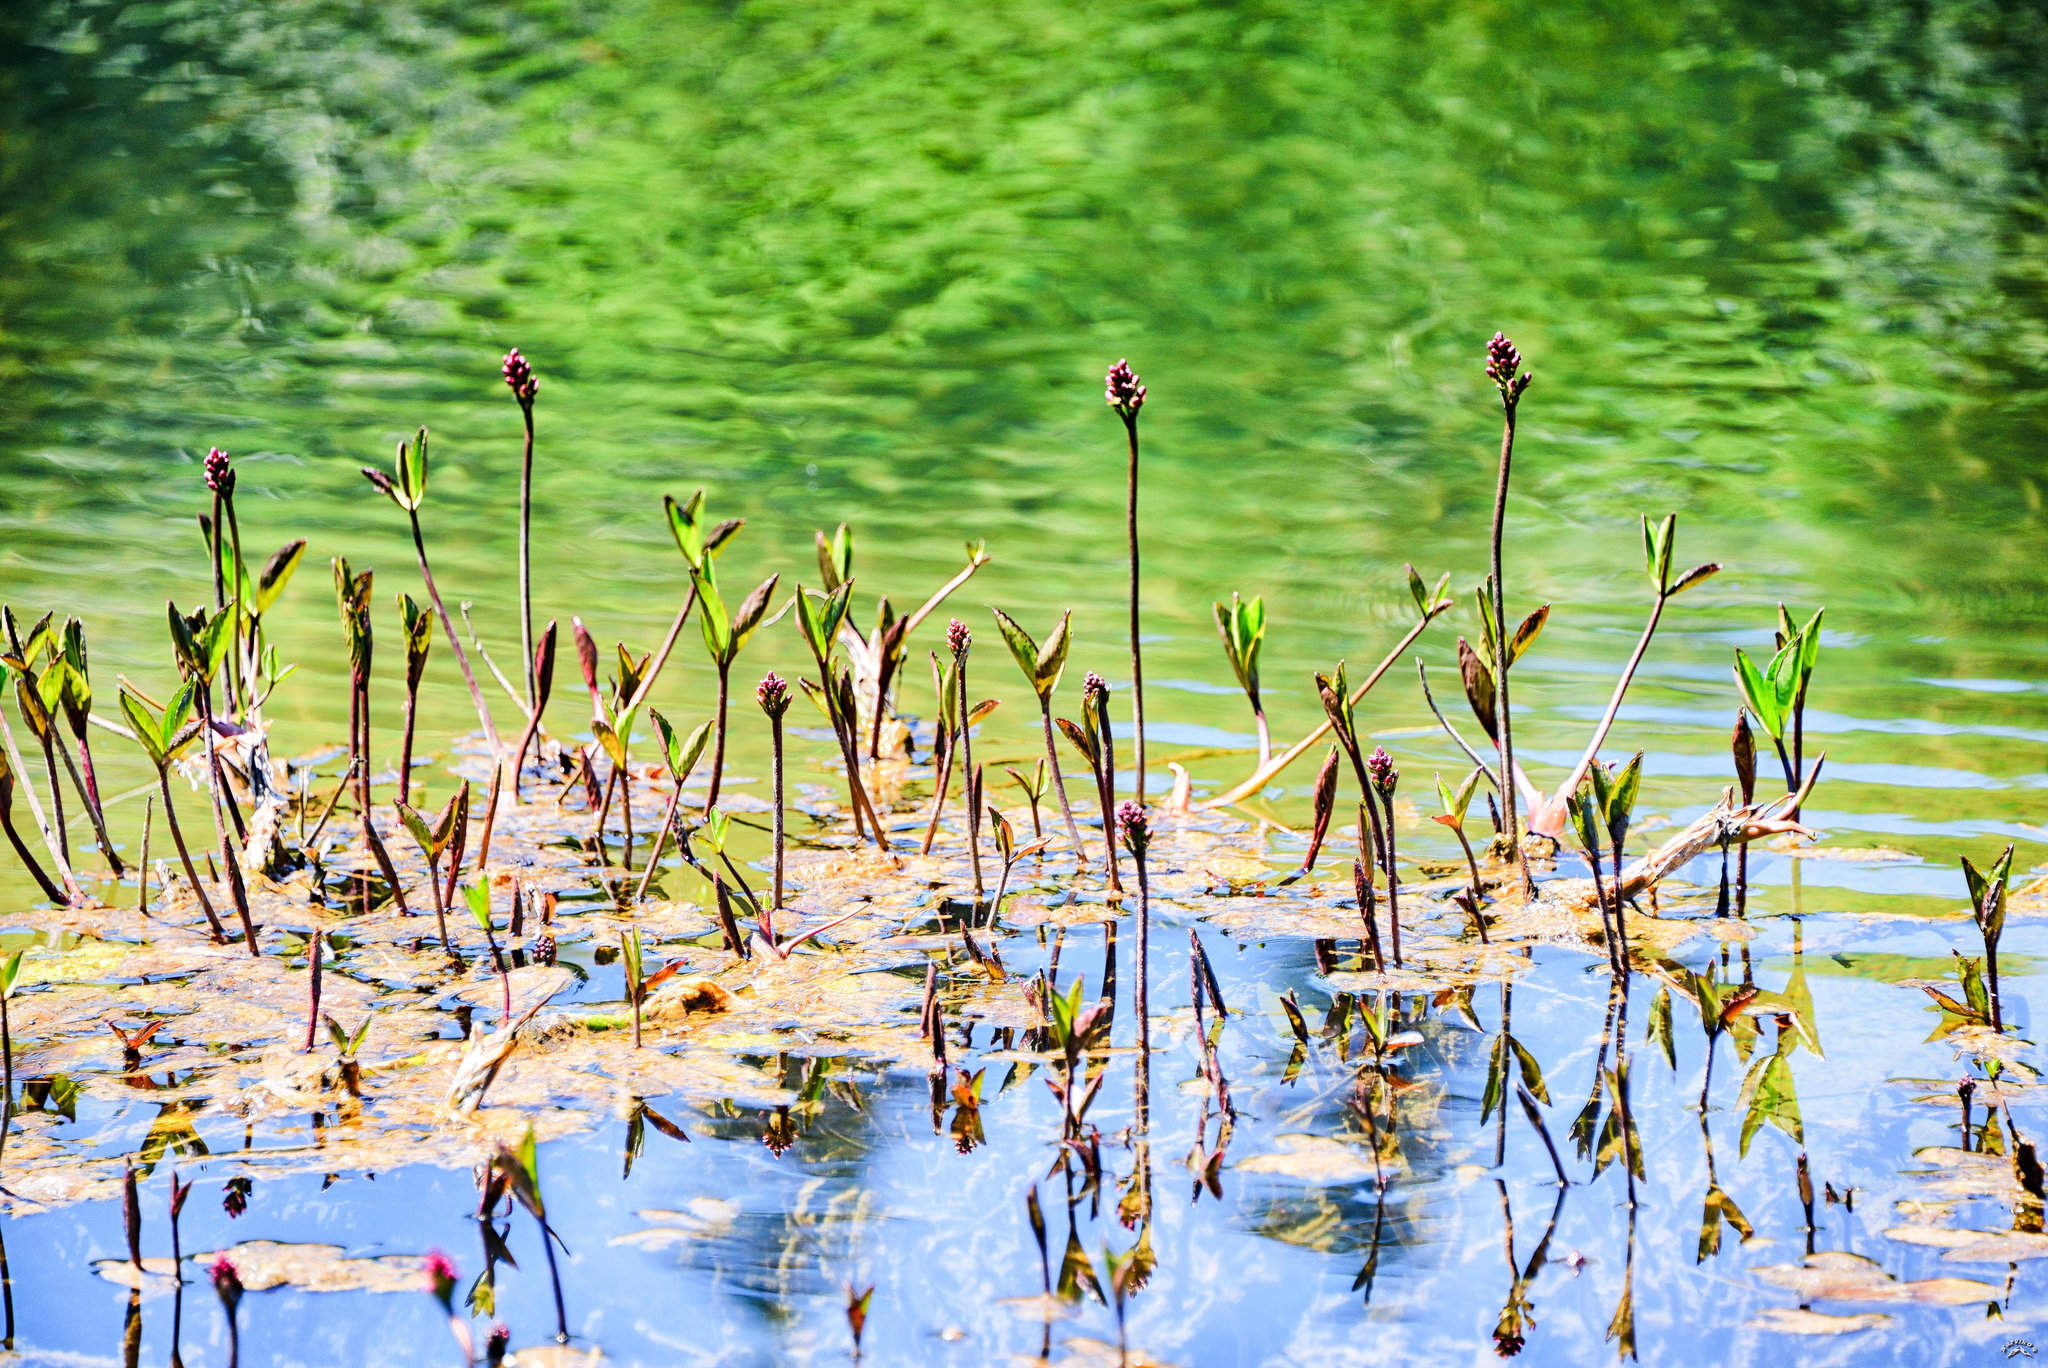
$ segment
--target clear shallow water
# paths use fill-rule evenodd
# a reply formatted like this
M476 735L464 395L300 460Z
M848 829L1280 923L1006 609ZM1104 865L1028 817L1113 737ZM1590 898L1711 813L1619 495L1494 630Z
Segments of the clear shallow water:
M1882 1080L1956 1071L1910 990L1812 968L1819 954L1942 956L1966 937L1953 857L2017 840L2021 867L2043 861L2040 311L2040 17L2015 7L1627 10L1014 8L997 17L869 8L434 7L25 5L2 21L8 210L0 222L0 598L86 619L97 681L166 679L159 601L200 596L195 458L213 443L237 453L251 555L300 534L313 545L276 625L301 672L278 698L286 752L339 733L341 653L322 562L338 553L417 593L400 523L354 472L422 421L435 429L427 537L446 593L474 599L487 641L510 641L516 414L495 377L503 348L521 345L542 374L538 610L650 648L684 587L654 501L704 485L717 512L748 517L728 575L809 574L811 529L852 522L862 587L914 602L958 566L961 539L985 536L996 559L958 600L979 631L992 601L1036 625L1076 608L1075 666L1121 679L1121 448L1098 377L1121 354L1145 374L1147 673L1156 681L1227 682L1207 607L1234 589L1268 599L1267 702L1279 740L1317 721L1308 671L1376 659L1406 625L1401 563L1479 578L1498 429L1478 371L1484 336L1506 327L1539 374L1524 411L1508 572L1514 602L1557 606L1517 679L1517 739L1551 781L1578 749L1641 620L1635 514L1680 511L1680 557L1729 567L1672 608L1613 743L1649 751L1645 806L1683 822L1725 785L1731 648L1766 649L1773 604L1830 607L1811 726L1831 765L1817 805L1836 844L1898 846L1916 862L1751 861L1760 954L1787 954L1796 911L1829 1060L1798 1059L1814 1176L1868 1192L1819 1236L1910 1278L1941 1267L1935 1252L1881 1241L1899 1170L1947 1119ZM619 1362L840 1356L839 1283L876 1279L875 1358L980 1362L1038 1349L1038 1327L989 1304L1036 1286L1020 1192L1050 1159L1052 1103L1034 1084L988 1105L989 1147L963 1159L929 1132L921 1070L878 1088L876 1114L772 1162L751 1132L684 1150L656 1137L623 1186L606 1135L550 1146L545 1168L593 1213L566 1274L574 1322ZM1443 1056L1451 1096L1440 1153L1389 1193L1388 1250L1369 1310L1348 1289L1374 1216L1364 1189L1321 1199L1246 1174L1219 1204L1160 1201L1158 1281L1133 1304L1133 1342L1180 1363L1485 1355L1498 1304L1471 1300L1479 1270L1505 1284L1499 1205L1476 1115L1485 1041ZM1781 1361L1809 1345L1740 1328L1758 1304L1792 1304L1742 1274L1804 1248L1786 1138L1766 1130L1743 1162L1717 1133L1723 1182L1776 1243L1690 1266L1704 1162L1691 1114L1701 1051L1681 1012L1677 1079L1638 1063L1650 1173L1634 1281L1644 1359ZM186 1245L259 1233L465 1252L463 1176L405 1169L370 1182L261 1184L248 1216ZM113 1253L119 1214L103 1205L7 1222L23 1345L115 1355L123 1298L84 1273L81 1231ZM1617 1296L1624 1243L1612 1173L1569 1195L1553 1242L1590 1262L1540 1275L1532 1360L1590 1361ZM273 1293L244 1308L251 1362L370 1361L437 1329L422 1298ZM1517 1001L1517 1033L1583 1098L1605 986L1578 956L1542 954ZM1248 1116L1233 1156L1300 1127L1275 1014L1225 1033ZM1998 1351L1971 1309L1902 1308L1897 1326L1819 1351L1891 1362L1969 1361ZM683 1259L606 1246L638 1208L737 1191L747 1218ZM1154 759L1245 742L1251 721L1234 693L1153 684ZM1401 666L1365 710L1414 785L1457 766ZM1306 943L1217 956L1233 1002L1260 982L1319 995ZM1549 1210L1548 1162L1518 1129L1506 1171L1525 1262ZM981 652L980 683L1013 701L987 725L984 759L1026 760L1036 742L1007 665ZM785 1216L811 1177L890 1213L821 1233ZM693 631L656 700L679 717L710 707ZM422 736L470 726L466 697L437 650ZM504 1298L523 1344L547 1328L545 1289L528 1274ZM784 626L750 647L741 670L796 667L802 646ZM1443 699L1463 610L1421 641ZM148 1124L127 1106L80 1118L120 1143ZM1186 1136L1194 1110L1166 1086L1157 1132ZM2004 1324L2041 1314L2023 1262ZM1205 784L1235 780L1243 758L1190 759ZM740 724L736 768L762 773L762 739ZM388 674L376 694L380 753L398 715ZM33 890L10 872L0 894L28 926ZM1268 797L1299 821L1306 770ZM146 775L103 745L115 792ZM1053 1336L1109 1334L1095 1306ZM145 1348L162 1358L165 1315L148 1305ZM2028 976L2009 969L2007 1000L2022 1023ZM1456 849L1417 830L1403 847L1439 858ZM2017 921L2005 955L2041 954Z

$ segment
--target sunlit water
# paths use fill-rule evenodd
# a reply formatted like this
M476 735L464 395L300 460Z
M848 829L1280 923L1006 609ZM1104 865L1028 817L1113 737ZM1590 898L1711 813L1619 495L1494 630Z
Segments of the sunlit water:
M1910 987L1974 945L1955 856L2047 858L2040 485L2042 19L2017 5L1805 9L1005 6L998 15L899 7L121 5L23 5L0 20L8 206L0 223L0 598L85 619L98 688L169 679L161 601L202 598L197 457L216 443L237 455L251 558L293 535L313 544L275 625L299 671L274 706L285 754L339 737L345 672L326 559L378 567L379 631L396 637L391 594L420 591L400 516L356 475L422 422L435 434L426 534L445 593L469 599L500 663L513 657L517 415L495 367L516 344L540 372L536 611L648 650L686 586L656 503L698 487L748 525L722 563L727 580L813 578L812 529L852 524L861 590L916 604L984 537L995 560L950 604L982 634L976 689L1009 701L981 732L991 776L1034 755L1036 723L983 604L1038 626L1075 609L1074 666L1124 682L1121 431L1099 395L1104 365L1126 354L1143 374L1146 665L1154 766L1182 757L1208 792L1242 775L1252 723L1218 650L1209 604L1234 590L1267 600L1266 705L1283 744L1319 720L1308 672L1377 661L1410 621L1403 561L1468 593L1483 573L1499 417L1480 370L1485 336L1507 328L1538 374L1524 409L1506 565L1512 611L1554 603L1550 625L1517 672L1516 739L1540 784L1575 758L1648 609L1636 515L1680 513L1678 560L1727 566L1668 612L1608 752L1647 751L1643 812L1683 824L1731 783L1732 648L1768 651L1776 603L1829 609L1808 734L1830 771L1806 817L1836 844L1905 852L1883 863L1752 857L1750 964L1770 990L1803 970L1825 1055L1794 1062L1812 1184L1856 1191L1853 1211L1816 1197L1812 1248L1865 1253L1898 1278L1981 1278L1999 1295L1955 1306L1823 1304L1895 1319L1842 1339L1803 1340L1750 1324L1798 1299L1752 1274L1807 1251L1793 1139L1765 1126L1738 1156L1740 1065L1723 1040L1707 1119L1720 1178L1759 1236L1695 1263L1707 1162L1696 1111L1704 1039L1681 1001L1675 1074L1641 1038L1652 987L1639 983L1629 1016L1647 1171L1633 1233L1634 1330L1644 1362L1987 1362L2013 1337L2048 1338L2048 1291L2030 1262L1961 1264L1887 1238L1918 1147L1956 1143L1955 1107L1914 1102L1963 1070ZM983 1106L987 1146L959 1155L919 1067L862 1079L863 1111L832 1098L780 1158L761 1143L763 1119L670 1105L694 1141L655 1136L622 1180L624 1121L543 1150L572 1330L615 1363L844 1362L844 1284L873 1282L871 1362L991 1363L1116 1339L1113 1312L1089 1299L1051 1327L1001 1301L1040 1290L1023 1194L1037 1181L1060 1257L1056 1106L1035 1077ZM1416 1075L1445 1096L1397 1181L1317 1187L1225 1167L1222 1198L1190 1203L1194 1048L1162 1023L1152 1090L1158 1272L1128 1308L1131 1345L1176 1364L1487 1361L1510 1285L1503 1198L1525 1272L1557 1200L1544 1148L1512 1104L1503 1165L1478 1111L1501 1002L1482 987L1475 1029L1432 1017ZM1233 1017L1221 1047L1242 1116L1233 1162L1339 1127L1348 1062L1320 1042L1290 1080L1286 987L1318 1028L1331 995L1308 942L1207 930ZM422 1168L261 1183L233 1221L201 1165L184 1248L266 1237L477 1260L469 1174ZM86 1266L122 1249L118 1207L105 1203L7 1219L17 1345L36 1362L120 1359L125 1298ZM1573 1178L1528 1291L1531 1362L1596 1362L1631 1263L1623 1188L1565 1153ZM275 1292L244 1303L244 1363L425 1362L457 1353L427 1296ZM1514 1032L1547 1071L1559 1143L1590 1086L1607 981L1595 957L1544 950L1514 988ZM1425 810L1429 775L1463 769L1401 662L1363 710ZM522 1346L554 1328L539 1246L517 1221L499 1307ZM81 1098L75 1123L113 1153L139 1142L155 1112L105 1085ZM1189 903L1159 908L1154 1012L1185 1014ZM662 1250L610 1242L701 1198L737 1203L730 1225ZM679 719L706 716L712 677L691 627L655 701ZM2005 938L2007 1022L2025 1036L2042 934L2021 915ZM420 729L429 746L473 724L466 694L438 648ZM184 1362L222 1362L226 1339L209 1292L195 1283L184 1306ZM306 1132L201 1120L214 1151L307 1144ZM1463 602L1417 648L1452 702ZM749 647L739 677L807 663L786 620ZM764 732L747 699L735 711L735 771L764 773ZM1084 1249L1128 1245L1110 1194L1075 1224ZM913 640L904 709L930 711L925 668L944 613ZM1110 1138L1129 1121L1129 1063L1115 1064L1095 1118ZM1270 816L1303 820L1308 762L1267 793ZM170 1356L168 1302L143 1305L142 1360ZM375 687L379 755L396 731L398 689L386 664ZM107 741L102 785L125 794L148 773ZM8 865L9 925L34 929L33 888ZM1094 930L1069 934L1065 965L1100 980ZM147 1189L146 1251L165 1254L160 1170ZM1404 850L1449 859L1457 847L1414 822ZM2011 1117L2036 1136L2048 1115L2023 1096ZM1004 951L1026 973L1042 962L1028 934ZM616 966L577 996L617 999Z

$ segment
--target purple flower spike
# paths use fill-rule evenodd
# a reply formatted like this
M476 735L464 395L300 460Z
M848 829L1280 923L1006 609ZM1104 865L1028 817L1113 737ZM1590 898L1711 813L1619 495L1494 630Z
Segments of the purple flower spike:
M1390 801L1398 781L1399 773L1395 768L1388 753L1382 748L1377 746L1365 763L1369 777L1382 797Z
M216 447L210 449L203 462L203 474L208 489L226 497L233 493L236 477L227 453Z
M1146 388L1126 360L1120 359L1106 374L1106 403L1128 422L1135 419L1145 400Z
M771 670L761 681L757 688L757 700L765 713L772 718L778 718L786 712L790 704L789 685Z
M1090 670L1085 677L1083 687L1084 702L1092 704L1105 697L1109 691L1109 687L1099 674Z
M1487 375L1499 388L1504 404L1511 406L1516 403L1533 378L1533 373L1520 370L1522 358L1517 348L1504 334L1497 332L1488 344Z
M426 1257L423 1271L426 1279L426 1288L452 1315L452 1297L459 1278L459 1273L453 1262L439 1250L431 1250Z
M516 348L507 353L503 362L503 372L506 383L522 407L531 408L536 395L539 383L527 361Z
M971 644L971 631L960 619L955 618L950 620L947 630L946 638L949 648L956 658L965 655Z
M1123 841L1134 853L1141 852L1149 841L1149 830L1145 809L1134 800L1126 800L1117 807L1117 822Z
M486 1362L489 1368L494 1368L503 1363L509 1346L510 1336L509 1328L500 1322L492 1327L486 1343Z

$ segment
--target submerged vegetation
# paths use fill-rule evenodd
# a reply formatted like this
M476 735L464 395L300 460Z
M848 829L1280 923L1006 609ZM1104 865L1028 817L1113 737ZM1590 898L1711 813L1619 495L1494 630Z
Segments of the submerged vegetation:
M1794 1143L1807 1250L1758 1276L1800 1299L1754 1322L1787 1333L1856 1333L1887 1320L1814 1311L1832 1301L1998 1305L2000 1289L1969 1279L1897 1280L1857 1255L1819 1250L1793 1054L1822 1048L1802 968L1778 991L1758 983L1746 916L1749 843L1797 847L1826 755L1805 756L1805 722L1823 621L1781 613L1767 664L1734 649L1732 785L1654 846L1639 815L1645 756L1604 757L1667 606L1721 569L1712 561L1675 576L1676 515L1641 517L1649 616L1576 763L1547 795L1516 760L1513 675L1553 614L1547 602L1516 619L1504 577L1516 426L1531 380L1513 343L1496 333L1484 360L1504 413L1487 573L1467 597L1477 630L1456 643L1471 736L1440 709L1420 662L1414 699L1374 689L1459 597L1408 567L1415 621L1355 685L1344 661L1295 685L1321 702L1324 724L1275 754L1264 705L1265 600L1237 592L1213 606L1224 657L1258 728L1244 782L1204 798L1181 771L1148 802L1139 597L1139 378L1120 360L1105 380L1127 440L1129 762L1121 769L1106 657L1060 702L1067 662L1090 654L1065 610L1039 638L995 604L991 618L1036 706L1043 753L1002 765L1024 805L1004 811L973 738L1001 701L971 693L972 631L956 616L931 648L932 713L910 711L912 636L990 561L982 544L909 614L877 595L871 629L856 626L853 531L817 532L817 588L773 572L730 604L717 564L744 525L709 520L703 492L664 501L682 603L658 650L602 649L579 616L570 627L590 718L551 716L558 623L533 631L529 530L539 381L517 350L503 364L523 427L515 677L466 634L498 690L487 695L430 570L429 435L423 426L369 482L405 514L427 605L394 595L399 647L376 672L374 571L332 558L351 720L345 746L298 760L271 755L272 695L291 676L267 627L307 548L293 540L253 571L243 555L232 462L216 448L204 464L204 607L168 606L169 639L154 680L120 682L118 715L94 707L82 621L5 610L0 827L47 904L30 915L42 940L0 972L0 1194L17 1213L124 1195L130 1256L98 1270L135 1294L170 1287L180 1324L189 1261L208 1267L235 1362L245 1290L427 1286L466 1361L506 1361L512 1333L478 1318L576 1338L558 1260L574 1210L542 1201L540 1146L625 1116L627 1178L647 1136L755 1135L778 1158L894 1071L924 1071L932 1128L964 1155L988 1144L986 1069L1007 1063L998 1097L1041 1071L1059 1112L1022 1214L1039 1249L1044 1329L1090 1298L1115 1321L1102 1361L1155 1362L1126 1324L1161 1263L1153 1072L1169 1056L1193 1067L1172 1089L1196 1100L1189 1202L1221 1201L1231 1174L1367 1194L1350 1215L1368 1305L1402 1184L1484 1148L1500 1170L1512 1126L1527 1126L1558 1186L1542 1236L1523 1260L1502 1180L1508 1288L1492 1347L1508 1357L1540 1335L1533 1297L1570 1191L1616 1171L1621 1272L1606 1337L1634 1358L1637 1220L1650 1147L1680 1142L1641 1123L1641 1065L1679 1070L1675 1023L1692 1003L1705 1036L1697 1120L1709 1175L1697 1257L1755 1230L1718 1176L1709 1124L1719 1042L1741 1061L1739 1154L1768 1126ZM1984 871L1961 864L1982 951L1925 988L1960 1059L1958 1144L1926 1157L1944 1197L1914 1209L1893 1239L2013 1260L2041 1254L2042 1164L2010 1106L2036 1086L2002 1002L1998 944L2014 894L2011 844ZM183 1254L176 1225L188 1188L168 1166L171 1259L143 1258L138 1184L174 1161L231 1174L223 1201L246 1206L256 1177L423 1164L475 1169L482 1270L460 1303L454 1262L261 1243ZM1587 1098L1568 1119L1512 1010L1540 947L1605 973L1605 1015L1575 1028L1595 1056ZM178 860L124 864L106 823L88 725L141 753ZM91 1051L118 1048L122 1084L161 1093L165 1110L136 1149L99 1148L60 1125ZM1229 1010L1195 922L1240 941L1307 941L1318 982L1259 986L1271 1005ZM478 720L452 753L453 784L416 774L414 721L427 672L452 656ZM1409 784L1360 716L1369 695L1380 717L1433 718L1473 767ZM241 1160L205 1149L201 1119L312 1114L315 1149ZM1281 1022L1287 1130L1254 1126L1230 1080L1267 1018ZM499 1302L514 1207L531 1215L549 1276L550 1315ZM800 639L816 674L759 679L759 721L730 697L747 646L772 630ZM655 708L655 683L694 612L716 693ZM1328 736L1301 837L1276 823L1263 795ZM1486 1058L1475 1141L1453 1152L1449 1072L1469 1050ZM734 727L764 727L773 770L764 801L726 773ZM838 1269L855 1359L889 1274ZM395 673L405 720L394 769L378 767L369 704ZM173 775L204 796L216 839L197 861L178 818ZM1417 856L1420 791L1459 846L1449 866ZM707 1218L648 1210L642 1245L687 1241ZM2010 1208L2009 1232L1961 1227L1956 1193ZM1784 793L1757 798L1754 731L1779 757ZM1056 1272L1039 1184L1052 1184L1068 1233ZM104 874L67 840L70 801L87 814ZM1093 928L1104 959L1092 996L1070 959ZM766 858L735 858L735 837L766 817ZM1095 1120L1128 1068L1129 1124ZM807 766L837 767L843 795L787 779ZM1719 943L1700 971L1675 953L1693 936ZM674 1096L702 1114L685 1125L648 1105ZM1630 1005L1647 992L1647 1029L1630 1037ZM823 729L786 720L801 692ZM1184 978L1186 1008L1153 1005ZM1184 953L1155 929L1189 925ZM1113 1231L1091 1257L1082 1228ZM617 995L583 992L602 969ZM1133 1018L1118 1031L1120 974ZM1690 875L1718 867L1714 897Z

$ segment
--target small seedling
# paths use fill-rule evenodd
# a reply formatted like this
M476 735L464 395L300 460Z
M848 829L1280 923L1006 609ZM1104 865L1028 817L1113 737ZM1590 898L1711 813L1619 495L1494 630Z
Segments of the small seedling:
M711 722L702 723L685 738L678 738L672 724L659 710L650 708L650 715L655 723L661 739L664 759L670 772L673 788L640 884L634 898L635 903L644 900L649 883L662 854L665 840L673 827L683 788L709 740Z
M1040 805L1047 788L1046 762L1041 758L1036 763L1033 774L1028 778L1014 767L1005 766L1005 769L1028 801L1032 819L1034 839L1044 837L1040 815Z
M1463 780L1454 793L1440 775L1434 776L1436 790L1443 812L1432 816L1432 820L1451 829L1457 836L1466 855L1471 876L1470 893L1474 917L1483 943L1488 939L1486 924L1478 909L1482 896L1480 876L1472 848L1464 830L1464 822L1483 770L1475 767Z
M187 680L160 713L155 715L135 693L125 688L120 695L121 710L156 771L167 820L190 887L207 920L216 944L227 944L226 932L205 893L179 824L168 778L170 763L198 739L198 725L191 715L195 685Z
M2014 846L2010 843L1986 873L1980 873L1967 857L1960 859L1971 897L1972 915L1980 931L1985 948L1985 968L1989 983L1989 1002L1990 1024L1995 1033L2003 1031L1997 951L2005 920L2011 866L2014 856Z
M473 918L484 933L492 958L494 968L500 977L503 990L503 1021L509 1025L512 1020L508 964L500 952L495 940L490 889L487 882L464 886L462 891Z
M1245 603L1235 591L1228 609L1219 601L1213 605L1215 619L1228 661L1252 708L1257 732L1259 764L1263 768L1271 759L1270 733L1261 701L1258 661L1265 630L1265 612L1262 598L1256 597Z
M1089 860L1072 813L1057 760L1050 702L1061 678L1071 642L1071 611L1065 613L1041 647L1023 628L1001 610L991 609L1012 656L1040 701L1045 752L1079 869L1086 870Z
M336 1048L343 1086L351 1096L360 1099L361 1072L358 1055L375 1017L368 1013L353 1033L346 1032L330 1014L322 1019L331 1041Z

